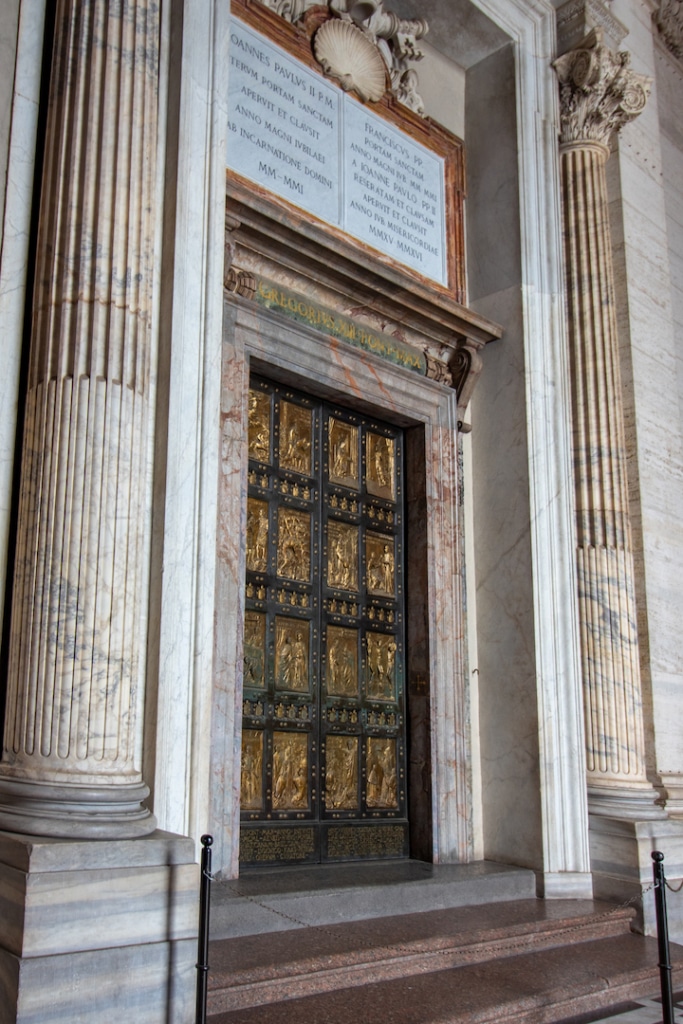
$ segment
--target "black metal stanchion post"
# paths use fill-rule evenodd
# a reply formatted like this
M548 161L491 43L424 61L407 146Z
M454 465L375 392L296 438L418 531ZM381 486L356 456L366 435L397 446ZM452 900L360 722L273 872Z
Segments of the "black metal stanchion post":
M651 855L653 863L654 889L658 940L660 977L663 1018L663 1024L674 1024L672 980L672 968L670 957L666 903L666 882L663 865L664 854L659 851L653 851Z
M209 966L208 959L210 901L211 867L211 847L213 840L212 835L202 835L201 842L203 847L201 857L200 900L198 946L196 1009L196 1024L206 1024L207 987Z

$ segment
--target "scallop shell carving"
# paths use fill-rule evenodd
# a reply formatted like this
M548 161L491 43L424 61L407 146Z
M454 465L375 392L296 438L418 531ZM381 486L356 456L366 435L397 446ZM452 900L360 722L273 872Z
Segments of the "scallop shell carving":
M336 79L345 91L355 90L363 101L379 101L386 91L386 66L378 50L359 28L350 22L335 19L326 22L319 28L314 38L314 54L327 76Z

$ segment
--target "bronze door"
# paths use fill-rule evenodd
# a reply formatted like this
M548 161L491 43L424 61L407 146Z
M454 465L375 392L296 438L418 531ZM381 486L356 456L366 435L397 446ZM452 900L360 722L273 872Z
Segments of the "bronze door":
M240 860L249 864L329 861L409 855L406 804L404 676L402 432L397 428L262 379L252 378L249 399L249 450L244 654Z

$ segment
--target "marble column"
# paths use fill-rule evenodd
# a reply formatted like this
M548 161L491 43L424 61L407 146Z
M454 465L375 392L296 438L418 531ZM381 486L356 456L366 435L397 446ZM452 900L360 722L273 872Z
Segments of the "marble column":
M47 122L29 372L22 454L20 504L9 655L8 696L0 779L0 828L14 833L123 839L153 832L156 821L144 804L148 792L141 775L142 722L147 611L150 453L155 367L152 314L159 53L159 4L153 1L58 0Z
M643 110L649 91L649 79L630 71L628 53L614 53L602 43L601 29L594 29L579 46L554 62L561 87L561 159L566 285L572 393L573 441L579 608L586 730L589 810L594 814L631 819L663 816L656 804L657 794L646 775L644 722L628 497L625 442L605 168L611 135Z

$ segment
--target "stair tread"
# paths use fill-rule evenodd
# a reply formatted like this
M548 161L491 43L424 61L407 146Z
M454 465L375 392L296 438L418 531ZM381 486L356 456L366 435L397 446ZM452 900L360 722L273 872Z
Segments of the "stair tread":
M228 987L275 977L289 977L299 972L330 969L347 964L376 962L391 957L409 957L425 953L499 942L501 946L523 940L536 942L568 941L567 936L574 930L577 940L586 929L602 929L606 935L628 931L633 911L591 901L546 901L534 899L393 916L350 923L309 927L290 931L214 941L211 945L209 988Z
M363 1024L376 1020L386 1024L484 1024L489 1021L523 1024L543 1024L640 995L657 986L657 941L630 934L516 955L465 966L326 992L305 995L285 1001L210 1015L210 1024L279 1024ZM683 969L683 947L672 945L672 959L677 970Z

